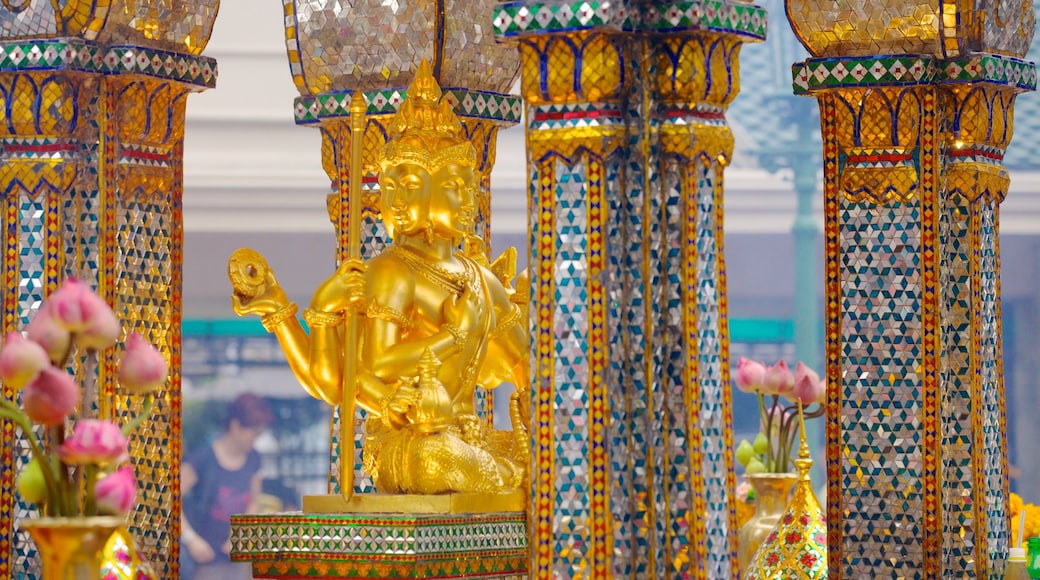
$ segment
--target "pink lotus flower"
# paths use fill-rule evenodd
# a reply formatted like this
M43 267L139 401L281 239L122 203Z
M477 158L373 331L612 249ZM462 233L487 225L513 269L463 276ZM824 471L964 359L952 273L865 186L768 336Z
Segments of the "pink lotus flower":
M38 376L22 390L22 406L26 414L32 421L45 426L61 425L65 417L73 412L79 403L80 392L79 387L71 375L54 367L47 367L40 372Z
M16 390L22 388L38 376L41 371L51 365L46 351L37 343L26 339L18 332L8 332L4 346L0 353L0 381Z
M71 344L71 333L56 320L48 303L44 303L27 326L25 330L28 339L40 345L46 352L51 362L57 364L61 363L65 359Z
M774 365L767 368L762 383L761 392L764 394L778 394L783 395L788 393L793 389L794 383L794 378L784 360L780 360Z
M134 506L136 499L136 481L133 469L129 466L124 466L116 471L98 480L94 489L96 504L99 513L117 515L126 515Z
M59 450L59 455L64 463L71 465L94 463L95 464L118 464L128 459L128 441L119 428L113 422L95 419L81 419L76 424L71 435L63 444Z
M118 372L118 378L121 385L132 393L148 393L165 382L168 372L167 364L162 354L135 332L128 337L125 355L122 360Z
M821 381L817 373L808 367L803 363L799 361L794 374L794 386L788 397L792 402L800 400L804 407L814 403L822 403L825 397L825 383Z
M756 392L761 388L766 372L766 367L761 363L741 357L738 361L735 383L740 390L744 392Z
M119 321L109 305L92 290L89 285L74 277L69 277L57 291L50 296L47 302L56 321L67 330L77 335L80 346L99 350L113 345L118 338L120 330Z

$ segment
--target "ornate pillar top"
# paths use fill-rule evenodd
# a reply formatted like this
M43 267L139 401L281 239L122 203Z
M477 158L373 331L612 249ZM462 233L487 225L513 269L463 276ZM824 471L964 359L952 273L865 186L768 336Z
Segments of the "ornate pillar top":
M987 52L1013 57L1023 57L1031 44L1035 26L1035 17L1032 0L908 0L900 2L850 2L843 0L786 0L786 12L795 33L808 51L815 57L860 56L902 54L930 55L939 58L950 58L964 56L974 52Z
M77 38L105 45L132 45L165 51L195 55L201 54L209 40L220 0L81 0L0 0L0 40L9 41Z
M519 58L514 48L496 44L489 17L496 0L440 0L425 2L410 0L283 0L288 54L294 82L302 96L313 96L331 91L360 89L366 92L405 87L410 84L420 61L426 59L431 63L435 77L444 89L463 88L507 94L519 74Z

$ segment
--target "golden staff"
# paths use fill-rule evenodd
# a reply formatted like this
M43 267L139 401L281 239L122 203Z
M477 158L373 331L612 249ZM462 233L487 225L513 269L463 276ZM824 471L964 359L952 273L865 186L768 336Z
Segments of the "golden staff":
M346 313L346 328L342 393L340 408L340 484L342 497L349 502L354 492L354 438L357 388L358 346L358 306L351 303ZM362 205L361 200L364 134L366 123L366 105L362 90L354 91L349 107L351 128L351 152L349 182L348 247L347 260L361 260L360 232Z

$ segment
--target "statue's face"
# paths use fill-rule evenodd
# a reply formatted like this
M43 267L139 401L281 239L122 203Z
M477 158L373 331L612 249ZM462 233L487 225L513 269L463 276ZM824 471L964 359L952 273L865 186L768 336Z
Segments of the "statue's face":
M422 231L429 220L428 204L430 193L431 180L428 172L416 164L404 163L387 168L382 172L380 178L382 218L388 233L392 238L396 235L410 235Z
M457 164L448 164L437 171L433 176L431 189L430 218L436 231L442 236L456 238L472 232L477 213L476 186L476 176L473 167Z

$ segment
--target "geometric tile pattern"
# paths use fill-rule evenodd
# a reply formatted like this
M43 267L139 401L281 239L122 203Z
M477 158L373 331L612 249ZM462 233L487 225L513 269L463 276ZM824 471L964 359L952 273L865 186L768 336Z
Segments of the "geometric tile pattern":
M865 569L877 577L904 577L919 574L924 555L922 537L924 530L923 501L926 491L922 461L922 391L924 355L922 320L922 249L921 204L913 200L879 207L869 203L840 202L839 214L841 275L840 315L841 349L841 391L840 442L845 458L838 484L843 491L843 516L839 521L842 540L840 570L843 577L854 577Z
M289 513L263 516L232 515L231 551L233 561L252 561L255 573L260 577L423 578L526 578L527 566L527 532L525 515L520 513L500 514L468 514L459 516L382 514L378 515L346 514L329 515Z
M137 74L194 85L200 89L215 87L217 72L216 61L208 57L173 52L137 46L99 46L88 41L71 38L56 40L12 41L0 43L0 73L34 70L98 73L103 74Z
M176 353L174 327L180 321L172 316L172 306L180 288L179 268L171 267L174 241L179 229L172 219L172 204L166 192L156 191L148 201L121 198L117 204L115 225L118 253L115 259L121 271L116 285L117 307L125 332L137 332L163 352ZM153 414L132 434L130 451L133 465L140 479L137 506L130 519L139 554L159 570L167 567L174 537L171 533L171 520L181 515L172 511L173 497L180 490L174 488L174 472L179 465L172 462L173 450L179 448L181 443L171 423L175 410L171 405L179 401L179 382L171 382L156 394ZM113 398L112 407L117 421L122 424L137 416L142 410L144 399L139 395L126 395L112 389L107 394Z
M555 172L556 180L556 250L554 319L568 323L555 325L554 347L555 352L554 385L554 440L556 444L553 523L555 551L558 555L554 563L554 574L563 577L579 576L589 557L591 517L590 492L590 428L589 424L590 392L589 333L590 329L588 255L588 179L586 162L580 161L569 167L557 160Z
M965 57L943 60L924 55L814 58L795 64L792 70L795 94L808 94L815 90L875 86L898 86L940 83L973 83L982 82L1008 86L1026 90L1035 90L1037 82L1036 68L1032 63L1012 57L995 54L973 54Z
M628 31L669 32L692 30L734 34L760 40L764 39L767 25L767 16L764 9L749 4L724 0L683 0L638 6L635 2L594 1L520 1L503 3L494 10L493 26L500 37L513 37L522 35L567 32L595 29L616 29Z
M977 400L980 408L978 429L980 436L976 443L981 447L976 488L983 490L982 505L977 506L985 515L986 528L978 531L986 536L988 573L992 575L1002 574L1009 543L1010 531L1008 527L1006 475L1007 471L1005 418L1004 413L1005 405L1001 341L999 271L998 216L998 203L989 198L976 203L972 216L978 225L976 253L978 253L977 316L979 369L977 375L981 382Z
M697 343L686 348L697 348L697 380L694 384L700 389L697 422L691 431L698 431L701 444L700 482L692 503L694 514L704 514L704 521L696 527L704 532L705 560L702 565L710 578L725 578L733 568L735 544L733 540L736 530L732 527L735 517L730 496L735 487L734 473L729 458L733 447L732 418L728 371L729 357L724 258L722 247L722 205L721 166L715 163L708 165L698 159L691 163L696 171L696 191L697 206L696 229L698 258L696 266ZM702 539L695 534L691 540L700 543Z
M653 577L661 563L663 548L657 532L659 505L655 491L662 484L660 459L663 434L654 432L656 391L655 352L661 343L654 330L655 281L660 282L660 249L662 244L660 214L651 207L660 208L660 174L658 164L641 162L642 155L614 155L625 178L619 197L621 210L619 218L609 220L611 224L618 222L622 244L615 250L620 256L622 274L617 278L621 285L615 292L619 294L624 337L617 380L625 402L629 439L614 440L613 461L628 480L628 493L614 492L621 499L617 506L630 506L628 510L616 509L614 522L629 521L628 527L617 532L628 538L620 557L615 557L612 566L616 578ZM652 91L633 91L624 115L630 119L638 119L641 111L650 110L655 105ZM630 131L624 144L625 151L648 151L652 157L659 149L651 136L639 131ZM631 66L634 84L642 86L648 82L642 72ZM618 107L611 103L595 103L588 106L605 109Z
M940 379L943 386L940 404L943 487L942 492L942 559L944 570L969 570L974 568L977 527L972 491L974 487L975 469L972 453L974 446L971 312L974 291L971 275L971 239L969 235L970 218L967 197L962 195L944 195L942 201L943 206L939 216L939 239L942 246L940 272L941 319L943 328Z
M6 291L4 299L4 330L24 327L44 298L44 287L47 281L45 268L46 206L42 198L29 196L15 187L3 200L5 224L17 224L18 237L5 236L5 288L18 288L17 293ZM12 577L39 575L36 551L27 534L13 525L19 520L37 515L35 507L15 494L6 491L0 507L0 571ZM28 442L10 421L4 421L2 434L4 467L0 472L0 489L13 490L16 472L29 461L31 454ZM14 398L15 392L4 384L3 396L9 400ZM38 429L37 436L43 436L42 430Z

